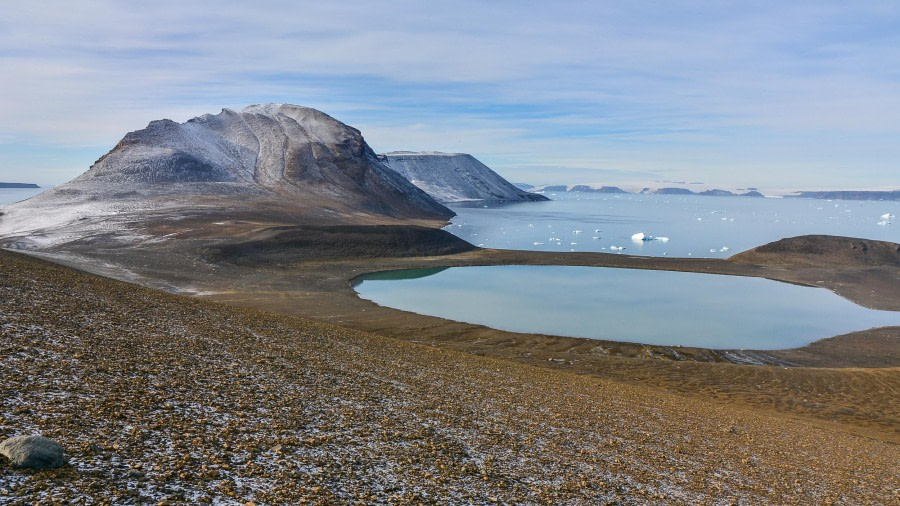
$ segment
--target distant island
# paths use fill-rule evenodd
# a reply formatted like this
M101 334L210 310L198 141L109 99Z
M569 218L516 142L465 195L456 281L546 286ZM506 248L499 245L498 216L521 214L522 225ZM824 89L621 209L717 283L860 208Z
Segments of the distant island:
M691 195L725 197L766 197L756 188L749 188L732 191L721 189L709 189L701 191L696 191L682 187L645 187L638 191L628 191L616 186L604 186L598 187L582 184L570 185L554 184L534 186L524 183L516 183L516 186L538 193L555 192L580 192L618 194L671 195ZM797 191L783 195L784 198L802 198L832 200L900 201L900 190L884 191L841 190L833 191ZM698 183L682 183L686 184L700 184Z
M40 188L40 186L36 184L30 183L18 183L0 182L0 188Z
M765 195L753 189L744 193L735 193L727 190L717 189L713 189L696 192L687 188L673 187L666 187L654 189L646 187L636 194L677 195L723 196L756 197L764 197ZM616 186L602 186L598 188L582 184L572 185L574 186L562 185L531 186L528 190L536 192L582 192L615 194L628 194L633 193Z
M900 190L892 191L801 191L791 195L785 196L791 198L809 198L835 200L879 200L896 201L900 200Z

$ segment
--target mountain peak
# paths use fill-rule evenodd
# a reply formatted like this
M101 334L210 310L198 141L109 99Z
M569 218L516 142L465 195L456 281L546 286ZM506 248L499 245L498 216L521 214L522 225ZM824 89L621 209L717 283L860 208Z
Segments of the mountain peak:
M103 222L106 216L129 217L142 228L157 215L182 216L236 217L282 224L341 224L413 219L445 221L454 214L381 162L357 130L313 108L284 104L251 105L239 111L224 109L218 114L206 114L181 123L166 119L152 121L143 129L129 133L110 151L76 179L17 206L10 206L0 221L0 235L41 235L49 229L66 229L73 219L84 221L84 214L74 218L58 209L84 208L89 221Z

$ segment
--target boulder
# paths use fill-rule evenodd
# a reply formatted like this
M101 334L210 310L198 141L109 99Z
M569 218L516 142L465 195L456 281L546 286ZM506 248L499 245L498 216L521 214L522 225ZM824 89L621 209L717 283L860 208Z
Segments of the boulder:
M18 436L7 439L0 444L0 453L8 458L14 467L40 469L53 469L63 466L65 462L62 445L42 436L31 435L29 436Z

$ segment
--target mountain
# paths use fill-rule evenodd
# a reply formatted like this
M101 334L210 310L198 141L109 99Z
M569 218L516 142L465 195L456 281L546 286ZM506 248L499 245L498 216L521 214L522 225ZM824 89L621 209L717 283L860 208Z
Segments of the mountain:
M127 134L116 146L79 177L31 199L0 209L0 245L32 249L42 249L75 241L130 244L188 233L211 233L234 234L250 227L311 225L388 224L411 220L444 222L455 214L386 166L368 146L359 131L315 109L285 104L252 105L239 111L224 109L217 115L206 114L181 124L170 120L152 121L146 128Z
M472 201L535 201L550 200L543 196L528 192L518 188L469 154L433 152L408 152L403 151L383 154L378 157L392 169L442 203L448 203Z

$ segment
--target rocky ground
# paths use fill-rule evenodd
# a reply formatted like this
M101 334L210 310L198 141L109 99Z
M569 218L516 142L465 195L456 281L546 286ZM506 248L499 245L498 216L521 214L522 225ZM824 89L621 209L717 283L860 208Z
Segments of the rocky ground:
M770 416L720 402L709 402L652 388L421 345L302 319L160 293L3 252L0 256L0 438L36 432L62 443L69 455L69 466L51 471L14 470L0 458L0 503L321 503L685 503L748 504L767 503L896 503L900 498L897 443L794 418ZM884 400L896 404L896 394Z

